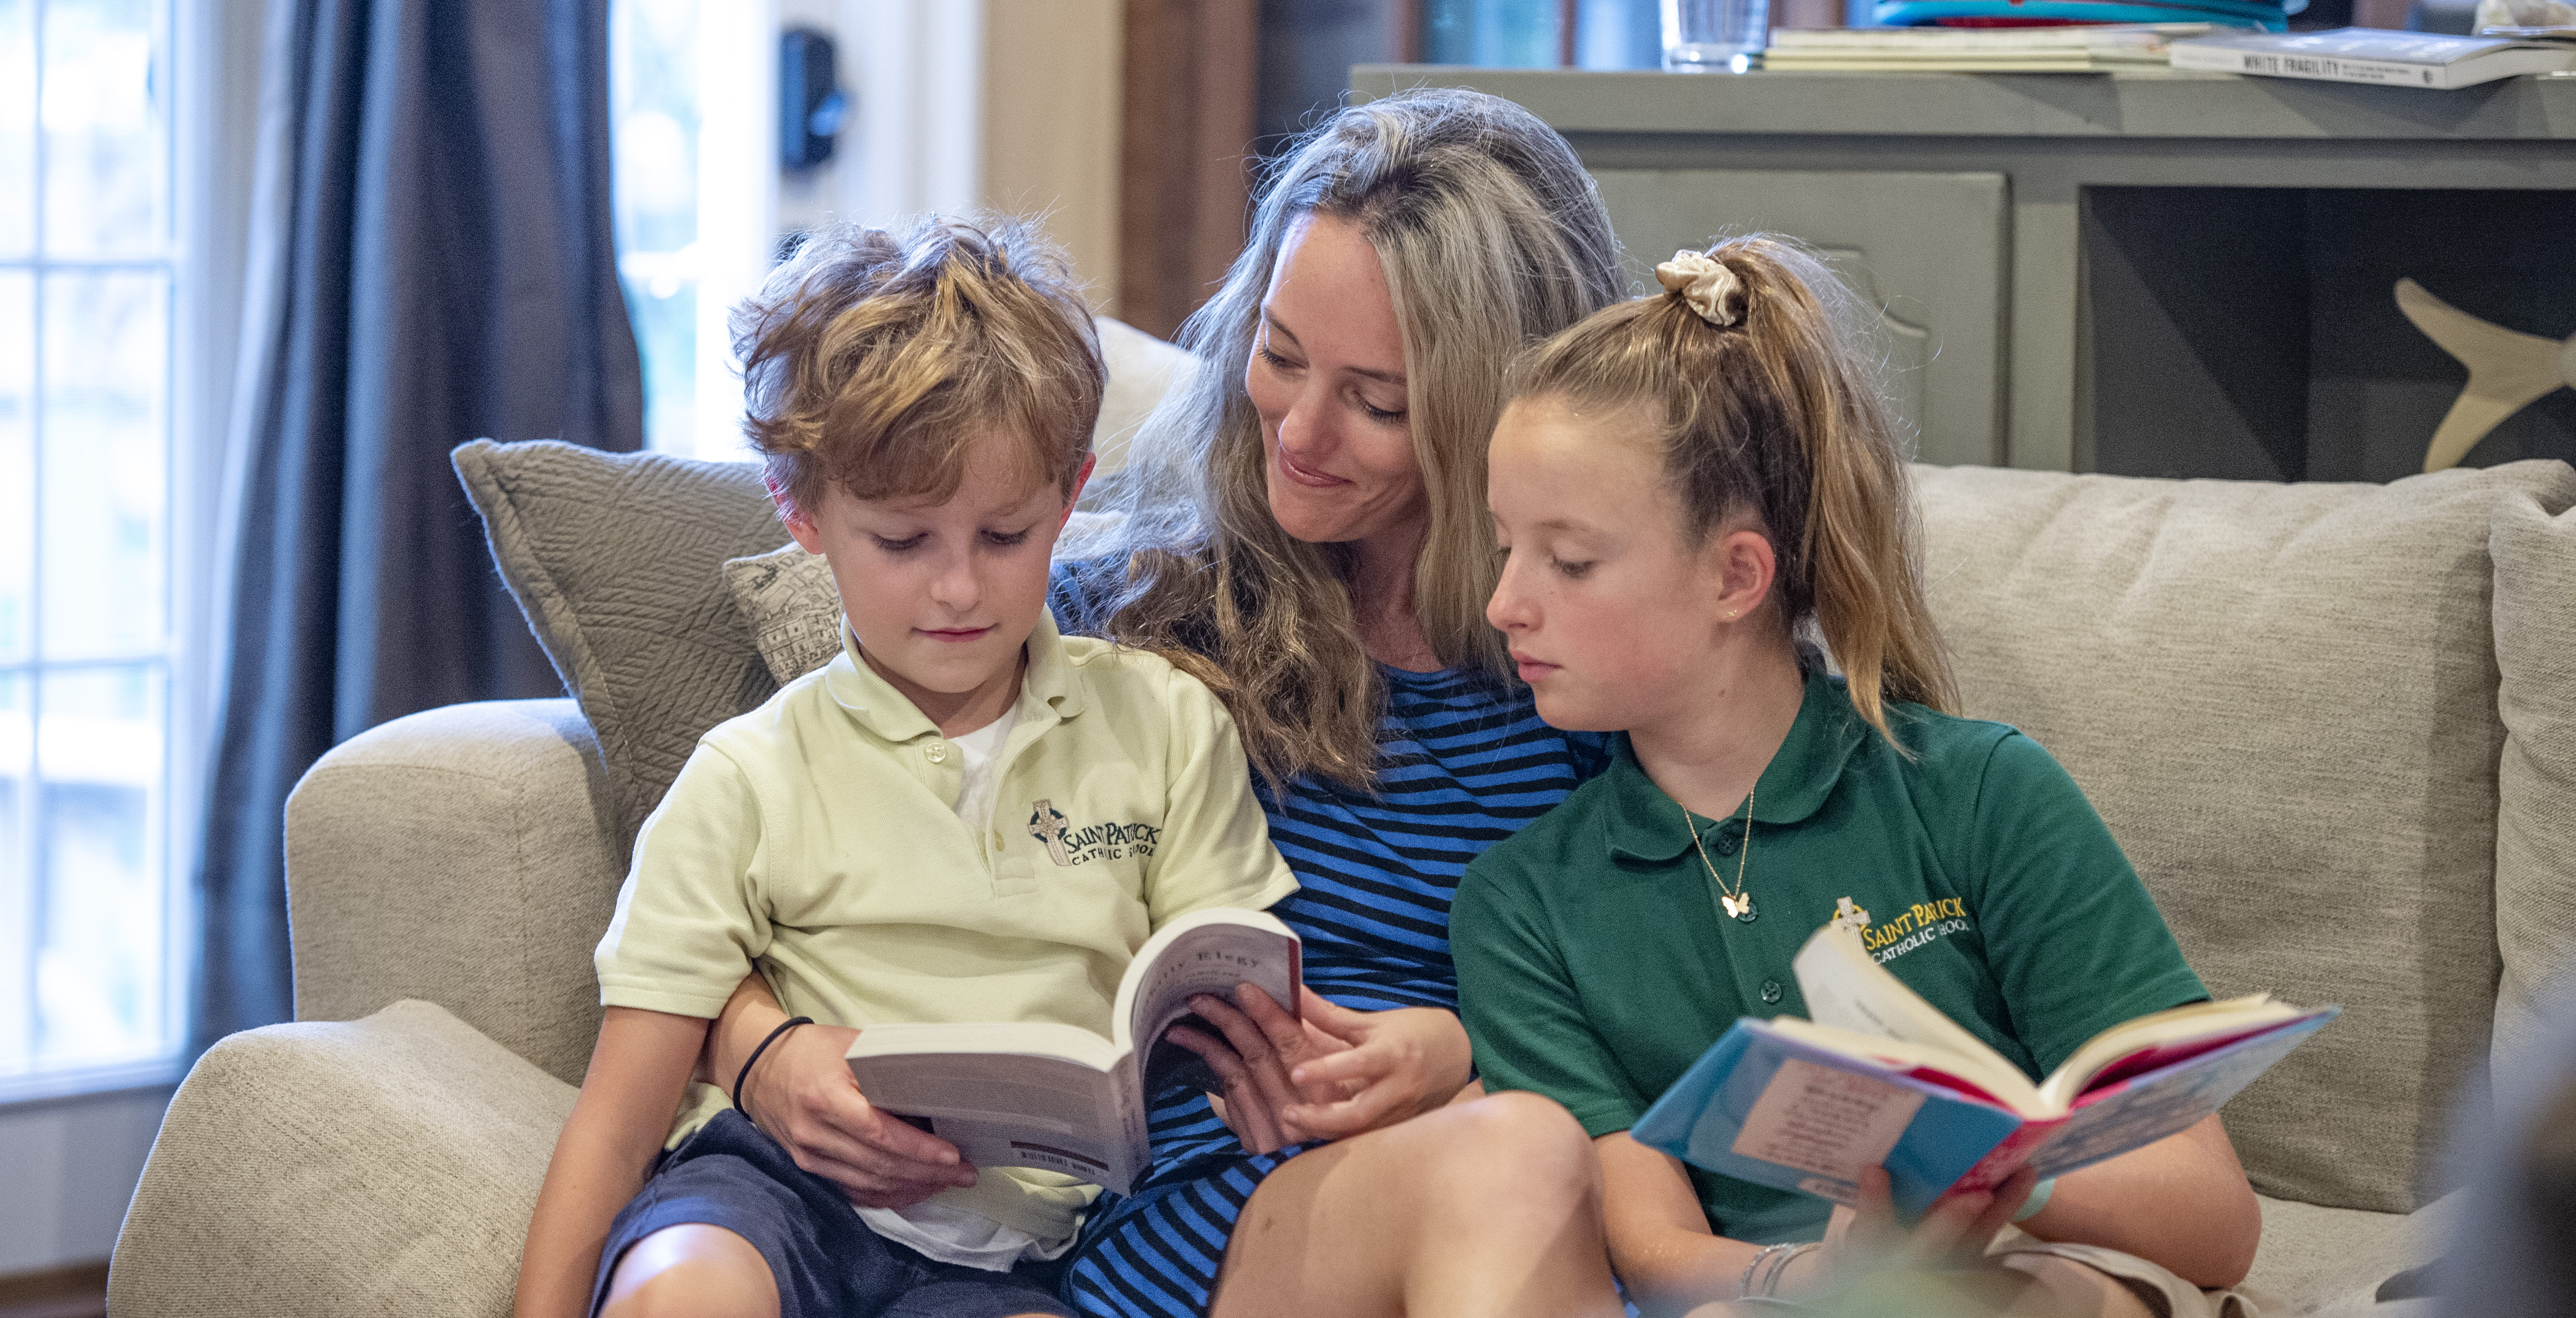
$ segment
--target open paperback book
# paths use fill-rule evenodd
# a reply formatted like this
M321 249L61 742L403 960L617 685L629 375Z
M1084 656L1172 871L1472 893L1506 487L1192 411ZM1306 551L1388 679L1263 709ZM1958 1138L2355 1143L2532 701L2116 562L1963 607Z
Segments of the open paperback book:
M2070 1172L2175 1134L2205 1118L2335 1015L2337 1006L2303 1011L2260 995L2181 1007L2114 1025L2080 1046L2049 1078L2035 1085L2014 1065L1905 986L1871 957L1854 931L1829 925L1810 938L1792 965L1814 1019L1740 1020L1641 1117L1631 1133L1638 1142L1726 1175L1852 1204L1862 1169L1885 1166L1897 1207L1918 1213L1949 1188L1990 1189L2027 1164L2044 1177Z
M1198 1021L1188 1001L1202 992L1231 1000L1238 984L1252 982L1295 1014L1302 980L1300 939L1273 915L1218 907L1174 919L1145 942L1124 974L1113 1010L1113 1039L1061 1023L891 1024L865 1027L845 1055L853 1076L870 1103L954 1144L967 1162L978 1167L1019 1166L1058 1172L1126 1194L1147 1166L1146 1102L1167 1083L1188 1082L1213 1090L1220 1086L1199 1056L1165 1038L1173 1024Z

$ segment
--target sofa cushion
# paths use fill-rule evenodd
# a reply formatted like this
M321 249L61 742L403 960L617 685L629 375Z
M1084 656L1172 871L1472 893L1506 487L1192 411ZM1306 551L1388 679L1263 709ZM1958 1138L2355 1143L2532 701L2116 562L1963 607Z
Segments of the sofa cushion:
M2192 963L2220 996L2268 990L2301 1005L2342 1002L2347 1015L2238 1098L2225 1112L2256 1187L2269 1195L2337 1207L2404 1213L2430 1195L2448 1104L2486 1050L2499 971L2494 886L2499 724L2488 539L2493 510L2508 494L2565 501L2573 475L2562 463L2530 462L2409 478L2384 486L2153 480L1964 468L1921 470L1931 600L1958 667L1966 713L2016 724L2052 751L2086 789L2154 894Z
M2496 867L2497 936L2503 964L2495 1047L2498 1059L2509 1058L2538 1038L2540 1004L2565 1001L2576 986L2576 842L2576 511L2563 491L2554 500L2518 494L2500 504L2489 544L2495 567L2493 626L2500 677L2498 703L2507 734L2499 768Z
M616 808L618 848L623 852L707 728L757 706L776 689L719 569L726 560L774 548L787 538L753 464L692 461L653 453L611 454L550 441L500 444L481 439L455 449L453 463L483 519L494 558L549 657L598 737Z
M508 1314L529 1218L553 1148L577 1093L431 1004L406 1000L356 1022L278 1025L234 1034L202 1056L174 1096L123 1224L110 1276L110 1310L121 1315L191 1315L197 1318L325 1318L361 1314L478 1318Z

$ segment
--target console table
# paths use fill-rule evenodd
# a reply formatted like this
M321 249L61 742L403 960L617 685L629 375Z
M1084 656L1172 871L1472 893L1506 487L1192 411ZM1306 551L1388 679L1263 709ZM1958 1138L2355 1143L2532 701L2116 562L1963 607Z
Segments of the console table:
M2390 288L2405 275L2459 308L2519 331L2559 338L2576 331L2576 77L2525 77L2449 92L2157 70L2110 74L1758 73L1739 76L1361 65L1351 78L1360 100L1421 84L1480 88L1524 105L1567 137L1598 180L1640 286L1652 261L1718 233L1762 228L1798 235L1829 254L1884 320L1892 393L1916 425L1926 461L2272 479L2387 479L2412 471L2466 373L2397 314ZM2478 465L2525 456L2576 457L2576 394L2561 390L2508 421L2470 456Z

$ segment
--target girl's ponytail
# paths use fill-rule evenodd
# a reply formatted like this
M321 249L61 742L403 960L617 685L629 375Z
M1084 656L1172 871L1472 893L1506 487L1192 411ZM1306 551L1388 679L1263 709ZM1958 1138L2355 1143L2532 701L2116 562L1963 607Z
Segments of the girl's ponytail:
M1758 235L1720 241L1702 253L1682 253L1657 271L1668 292L1608 308L1541 345L1518 369L1515 393L1605 407L1661 404L1666 468L1683 506L1688 536L1703 538L1729 519L1752 513L1773 542L1777 567L1773 592L1793 636L1812 626L1844 673L1855 709L1902 751L1886 719L1886 702L1906 700L1948 713L1958 704L1955 683L1925 596L1913 493L1903 444L1883 403L1855 325L1854 299L1820 259L1788 239Z

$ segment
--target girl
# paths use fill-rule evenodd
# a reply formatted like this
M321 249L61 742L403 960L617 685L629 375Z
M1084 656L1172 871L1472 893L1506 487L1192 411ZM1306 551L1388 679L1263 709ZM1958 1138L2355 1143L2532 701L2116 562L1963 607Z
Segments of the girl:
M1873 1267L1938 1265L1981 1256L2010 1217L2022 1226L1971 1285L1979 1304L2146 1314L2116 1277L2166 1293L2173 1313L2206 1312L2202 1290L2242 1280L2260 1229L2256 1202L2217 1120L2035 1190L2024 1176L1990 1194L1945 1198L1911 1234L1896 1227L1880 1172L1856 1215L1818 1200L1689 1168L1626 1134L1640 1113L1739 1016L1805 1015L1790 960L1820 924L1889 922L1920 907L1943 916L1876 944L1898 977L2037 1078L2104 1026L2206 997L2140 882L2078 788L2044 750L2009 727L1952 716L1957 695L1924 596L1902 447L1838 310L1847 296L1819 261L1784 242L1755 236L1681 254L1656 270L1666 293L1604 309L1542 344L1524 361L1490 447L1490 502L1506 564L1488 610L1545 720L1560 728L1618 732L1608 772L1470 866L1455 903L1453 935L1465 1020L1488 1088L1533 1090L1563 1103L1596 1141L1613 1267L1646 1314L1755 1295L1818 1295ZM1846 676L1828 674L1818 639Z

